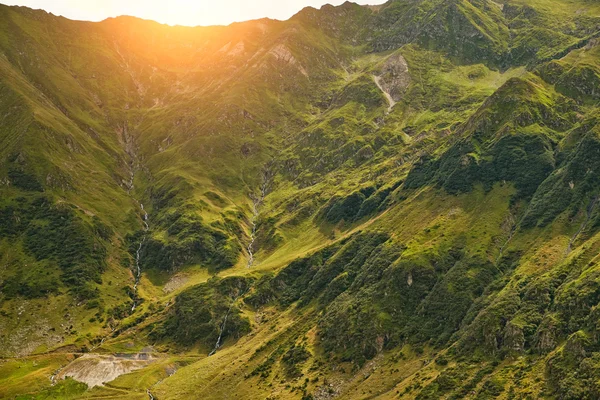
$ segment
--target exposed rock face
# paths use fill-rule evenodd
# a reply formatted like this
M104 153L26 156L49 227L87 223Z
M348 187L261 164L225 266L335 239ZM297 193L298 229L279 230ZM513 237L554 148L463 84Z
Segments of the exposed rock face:
M268 53L273 55L276 59L281 60L287 62L291 64L295 64L296 60L287 47L281 44L276 46Z
M564 354L575 359L582 359L586 357L586 347L589 347L589 339L585 333L581 331L579 331L569 336L563 350Z
M384 92L388 94L394 102L398 102L403 96L411 81L407 62L402 55L396 54L389 57L384 64L381 70L381 75L377 77L378 84Z
M245 51L245 45L243 41L241 41L236 44L232 44L231 42L227 44L219 50L219 53L225 53L227 56L234 57L244 53Z
M505 348L511 351L518 352L522 352L524 349L525 340L522 328L518 326L511 322L508 322L506 326L504 331L504 335L503 339Z
M86 383L90 388L96 386L103 386L104 382L109 382L120 376L142 368L153 362L153 358L144 353L128 356L108 356L87 354L74 361L62 370L58 376L59 379L64 379L70 377L80 382Z
M555 348L557 344L556 337L556 322L549 318L544 320L538 329L536 336L537 337L536 344L536 349L542 353L546 354L550 352Z
M303 75L308 77L308 73L293 55L289 48L283 44L279 44L271 49L268 54L273 56L277 60L297 67L298 69Z

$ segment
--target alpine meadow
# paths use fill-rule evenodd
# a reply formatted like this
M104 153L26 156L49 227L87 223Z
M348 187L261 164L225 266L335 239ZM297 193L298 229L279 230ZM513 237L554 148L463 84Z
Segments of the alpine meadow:
M271 400L384 399L519 399L600 400L600 0L390 0L383 5L365 6L347 2L340 6L307 7L286 21L263 19L212 27L169 26L133 17L110 18L100 22L76 21L31 8L0 5L0 399L267 399Z

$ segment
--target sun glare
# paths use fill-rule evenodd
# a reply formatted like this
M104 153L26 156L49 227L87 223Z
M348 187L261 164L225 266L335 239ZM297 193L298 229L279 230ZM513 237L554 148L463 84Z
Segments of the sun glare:
M40 8L71 19L97 21L121 15L129 15L152 20L171 25L225 25L235 22L267 17L277 19L287 19L304 7L308 6L319 7L327 3L337 5L342 4L344 0L205 0L58 0L13 0L6 3L10 5L22 5L34 8ZM383 3L383 0L358 1L363 4Z

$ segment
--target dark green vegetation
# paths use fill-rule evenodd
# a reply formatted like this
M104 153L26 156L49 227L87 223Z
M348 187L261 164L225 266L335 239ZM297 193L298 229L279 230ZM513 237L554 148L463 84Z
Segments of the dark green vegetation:
M236 300L248 291L251 282L243 278L228 278L218 281L212 280L188 290L176 297L176 302L163 323L158 326L151 332L151 336L157 339L170 340L179 345L189 346L200 342L211 351L218 339L225 340L230 337L238 338L250 331L250 322L245 318L240 316L240 311L235 305Z
M600 397L600 335L598 324L600 253L600 3L590 0L392 0L381 6L365 7L350 3L302 11L287 22L263 20L211 28L169 27L124 16L99 23L75 22L30 9L0 6L0 356L0 398L148 398L147 389L157 398L388 399L595 399ZM153 353L153 363L93 390L69 379L52 386L49 377L83 352L92 358L105 353Z
M240 257L241 247L234 234L239 231L239 227L235 225L229 228L225 227L221 228L217 223L214 228L203 223L202 218L195 214L193 208L185 214L179 209L169 213L162 219L157 218L155 224L166 226L165 239L159 239L155 235L143 241L140 256L140 263L145 268L175 270L183 266L198 263L217 269L229 268L235 265ZM133 253L140 240L146 234L138 233L136 240L131 237L132 244L129 249Z
M17 197L8 202L0 210L0 235L10 239L13 245L22 248L25 259L32 258L31 263L24 266L15 261L14 274L4 276L2 291L7 298L22 296L26 298L37 298L59 293L60 282L64 283L72 292L76 298L86 300L97 297L97 290L90 283L102 284L101 274L105 269L106 248L105 243L112 234L109 228L101 223L97 218L86 218L81 215L72 206L65 204L52 204L51 200L43 195L36 195L27 197Z

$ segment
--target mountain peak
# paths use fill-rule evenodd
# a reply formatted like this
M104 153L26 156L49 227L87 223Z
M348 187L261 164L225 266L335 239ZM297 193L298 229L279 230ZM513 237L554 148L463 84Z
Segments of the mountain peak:
M596 35L600 5L584 0L509 1L501 5L487 0L397 0L375 7L347 4L304 9L288 21L259 20L212 27L174 27L125 15L97 23L73 21L24 8L0 6L0 357L0 398L139 398L351 399L367 397L413 399L598 398L600 380L597 283L600 234L600 54Z

